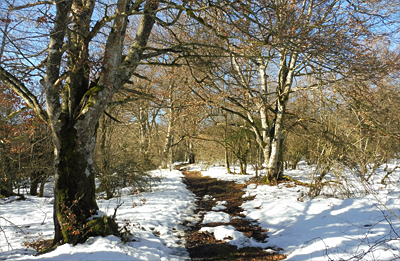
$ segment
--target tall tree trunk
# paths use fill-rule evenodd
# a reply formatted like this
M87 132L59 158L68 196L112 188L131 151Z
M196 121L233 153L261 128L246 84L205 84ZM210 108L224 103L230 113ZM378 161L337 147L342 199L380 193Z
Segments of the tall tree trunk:
M229 154L229 150L227 145L226 143L224 147L225 149L225 159L226 169L227 173L231 173L230 167Z
M173 135L172 131L173 127L173 123L174 119L172 118L173 116L173 112L171 107L170 110L168 120L167 130L164 147L162 154L161 168L166 169L168 166L168 164L172 164L172 155L171 151L172 141L172 135Z
M286 107L291 87L293 82L294 72L294 68L296 67L297 53L295 52L290 55L289 62L287 62L288 51L282 48L280 51L280 69L278 79L278 85L277 90L279 95L276 104L274 123L274 125L271 129L271 146L269 158L266 158L266 175L263 179L267 182L275 182L282 178L283 172L283 151L282 153L283 145L283 136Z
M0 168L1 166L0 173L0 195L7 197L14 195L12 181L13 181L11 173L11 168L10 161L6 154L9 154L10 148L9 150L9 145L0 144Z
M83 234L88 232L85 228L88 218L95 214L98 208L95 198L95 190L93 162L93 154L96 136L95 126L97 122L93 121L87 128L80 128L79 124L72 126L65 124L61 127L60 131L55 133L53 138L56 145L56 168L54 193L55 195L54 214L55 234L55 241L62 243L70 243L74 244L84 239Z
M149 136L148 131L149 133L148 126L148 113L143 107L139 107L139 128L140 134L139 132L140 138L139 140L140 144L140 153L143 160L143 163L147 165L149 162Z
M247 173L247 160L243 159L239 159L240 170L240 174L244 175L245 174Z
M45 184L46 184L48 177L47 175L42 175L40 182L41 183L39 189L38 197L43 197L44 195Z
M114 14L112 19L105 17L93 25L94 17L92 17L96 0L73 0L69 1L55 0L55 8L56 14L52 20L54 26L50 32L45 75L42 84L44 88L46 99L46 112L38 100L19 79L0 66L0 74L1 80L21 96L29 107L35 110L39 117L50 125L53 141L55 157L54 202L54 221L55 231L54 244L67 243L75 244L84 241L88 236L114 234L118 229L114 220L106 217L91 221L87 221L98 208L95 198L95 189L93 163L93 152L96 142L96 132L100 117L111 101L113 96L130 80L143 56L151 32L155 22L155 16L158 9L158 1L145 1L141 8L142 1L118 0L114 7ZM89 54L89 44L107 23L110 29L107 36L101 70L98 74L91 72ZM141 9L143 13L137 28L136 36L127 51L127 56L123 55L128 18L132 11ZM160 54L155 51L154 56ZM93 82L89 81L95 78Z
M271 182L275 182L281 178L282 171L279 167L279 162L282 146L281 147L282 141L282 132L284 128L284 106L279 105L278 113L275 119L275 125L272 142L271 143L271 149L270 154L266 168L266 181Z
M225 120L224 133L224 143L225 161L226 169L227 173L232 173L230 168L229 153L229 149L227 140L228 132L228 114L223 114Z
M52 129L53 142L55 146L54 216L55 234L54 243L68 243L75 244L83 241L90 236L115 234L119 231L115 221L108 217L104 217L88 221L98 209L95 197L95 190L93 160L93 154L96 141L96 133L100 118L112 97L130 78L136 69L144 50L154 23L154 13L158 6L158 2L148 1L144 7L144 14L138 28L137 34L126 57L122 58L123 44L128 20L126 15L119 15L114 21L105 46L104 65L101 73L94 86L89 84L88 42L85 36L89 37L89 22L94 6L95 0L88 0L83 7L81 1L74 1L71 9L70 1L57 1L57 11L68 12L68 8L75 12L74 31L69 32L69 40L77 46L76 53L70 52L69 67L71 71L66 80L66 86L60 101L59 91L54 84L59 78L59 71L53 64L59 64L61 60L61 49L65 21L56 22L56 26L62 25L58 32L55 27L50 47L45 83L47 108ZM126 12L130 2L126 0L118 0L115 13L120 14ZM64 15L64 19L68 19L69 15Z
M31 173L30 178L31 182L30 183L30 195L36 196L37 194L38 196L38 192L37 192L40 180L41 175L39 171L35 171Z
M194 146L192 141L190 140L188 141L187 150L187 160L189 164L191 164L195 163L195 159Z
M238 156L238 158L240 166L240 174L244 174L243 175L247 173L247 169L248 155L249 152L251 147L251 143L249 139L246 142L246 146L245 144L244 148L239 149ZM244 151L241 151L242 150Z

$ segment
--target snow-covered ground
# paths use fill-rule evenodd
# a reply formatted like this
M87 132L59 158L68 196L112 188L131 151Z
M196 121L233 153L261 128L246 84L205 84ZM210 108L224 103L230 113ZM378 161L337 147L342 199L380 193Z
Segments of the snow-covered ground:
M334 187L324 190L322 196L312 199L306 196L308 188L290 183L284 183L274 186L250 184L245 190L245 196L255 196L254 200L246 201L242 207L247 218L258 221L263 228L269 229L267 242L260 243L246 237L231 226L205 227L201 229L214 233L217 239L231 238L230 243L239 247L248 246L274 247L284 249L280 252L288 255L288 260L395 260L400 257L400 206L400 169L390 175L389 186L378 183L386 173L382 167L377 172L370 187L376 194L363 196L362 191L366 189L359 184L356 178L349 179L359 196L354 198L344 198L343 190ZM128 223L133 235L133 242L124 243L115 236L90 238L85 244L74 246L66 244L49 253L37 257L33 256L35 251L24 247L22 243L52 238L53 234L51 198L40 198L27 196L26 201L12 201L12 199L0 199L0 260L185 260L189 259L184 243L182 223L186 221L193 222L199 221L193 214L195 197L182 182L182 174L177 171L154 171L153 174L161 178L161 182L153 184L151 192L141 193L140 197L130 194L130 188L122 189L122 198L109 200L98 199L99 208L106 214L112 215L118 203L125 202L118 210L117 219L122 224ZM243 183L250 179L253 175L227 175L224 167L211 167L201 173L211 177ZM228 222L231 218L223 213L225 202L216 202L216 207L204 216L203 223L214 222ZM288 171L285 173L303 181L310 180L313 169L301 163L298 170ZM395 164L388 165L388 170L394 169ZM191 170L200 170L200 166L193 166ZM335 194L343 198L326 197Z
M307 196L308 188L303 186L297 186L293 183L283 183L276 186L249 184L246 189L244 197L255 196L254 200L245 202L242 207L247 218L258 221L263 229L269 229L267 243L261 244L247 239L231 226L222 226L215 228L201 228L206 231L217 233L219 238L233 237L232 244L240 246L252 245L253 246L282 248L281 253L288 255L288 260L400 260L400 169L393 172L386 181L388 185L381 185L381 180L387 172L395 168L400 162L394 162L379 168L368 184L362 184L358 179L348 171L341 174L347 177L347 184L351 184L347 190L336 186L328 186L322 192L320 197L312 198ZM252 176L246 175L227 175L224 167L213 167L201 173L215 178L227 180L233 180L242 184ZM310 182L314 169L301 161L297 170L286 170L285 174L304 182ZM345 198L346 195L360 195L357 197ZM328 178L334 180L334 176L330 174ZM365 195L369 191L375 194ZM194 167L196 171L199 167Z
M28 196L26 201L20 201L0 200L0 226L4 231L0 231L0 260L137 260L186 260L190 259L184 245L184 230L180 224L192 219L194 207L194 194L187 190L181 179L182 175L179 171L154 171L153 176L161 178L161 182L157 182L152 185L152 192L145 192L138 195L132 195L131 188L125 188L121 191L122 197L109 200L99 199L98 204L101 211L109 215L114 214L114 208L120 203L124 202L117 212L117 220L122 226L127 224L133 235L132 242L123 243L120 239L114 236L90 238L86 243L74 246L67 244L60 246L55 251L36 257L32 255L36 252L21 245L25 242L31 242L44 239L51 239L53 235L53 226L51 198L40 198ZM47 191L51 191L50 183ZM16 224L20 229L15 228Z

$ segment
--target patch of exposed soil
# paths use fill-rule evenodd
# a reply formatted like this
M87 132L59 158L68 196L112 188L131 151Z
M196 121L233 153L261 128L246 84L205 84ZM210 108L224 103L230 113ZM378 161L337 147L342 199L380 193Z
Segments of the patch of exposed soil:
M266 231L261 228L256 221L252 221L244 218L241 206L244 201L249 200L249 198L243 198L244 192L241 190L247 186L244 184L237 184L231 181L224 181L208 177L203 177L200 172L184 170L181 165L181 170L185 177L183 181L192 192L197 196L198 200L196 201L197 207L196 213L210 211L215 205L216 201L227 201L226 207L223 211L233 217L243 217L241 218L235 218L229 223L209 223L205 226L231 225L248 237L252 237L259 242L264 242L267 237ZM204 225L200 222L186 230L186 247L192 260L282 260L286 258L284 255L277 253L280 249L275 249L276 252L268 252L261 248L249 247L240 249L224 241L216 240L212 233L198 232ZM216 200L204 198L205 195L209 195Z

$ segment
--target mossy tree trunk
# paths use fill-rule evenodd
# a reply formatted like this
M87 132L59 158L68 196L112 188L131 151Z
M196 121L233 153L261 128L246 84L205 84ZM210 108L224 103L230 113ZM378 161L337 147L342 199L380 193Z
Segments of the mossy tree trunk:
M56 154L55 167L56 171L54 187L55 199L54 209L55 243L78 243L83 241L90 235L96 235L117 234L115 221L108 219L106 227L100 227L101 231L93 230L98 225L88 220L98 209L95 197L95 190L93 160L93 154L96 142L96 133L100 118L105 110L110 99L130 78L135 70L140 59L154 23L154 13L157 8L158 4L151 1L144 5L145 12L139 25L136 38L133 42L127 56L123 57L124 42L128 19L125 15L119 17L115 19L105 47L104 64L100 76L93 82L89 82L90 76L88 39L92 31L87 27L94 7L94 1L87 1L85 7L80 1L74 1L71 10L76 18L75 26L76 34L68 33L69 41L76 44L74 50L70 53L69 66L73 71L66 79L67 85L65 89L67 97L62 97L61 107L57 102L52 89L48 88L46 95L48 110L54 110L50 117ZM132 3L127 0L119 0L115 11L116 15L127 11ZM78 62L82 57L85 62ZM49 82L53 87L54 81Z
M25 100L27 106L35 110L39 117L51 127L55 155L54 206L54 220L55 230L54 245L66 243L76 244L91 236L114 234L118 231L115 221L107 217L97 219L93 221L88 220L98 208L95 198L95 190L93 160L93 153L96 142L96 133L100 118L115 94L131 79L141 59L158 56L163 52L156 52L143 54L153 27L158 6L158 1L140 1L118 0L113 8L114 13L111 18L106 16L93 25L92 21L100 18L92 16L97 0L73 0L69 1L55 0L55 13L52 20L53 27L49 36L48 50L44 77L41 83L44 88L46 99L46 111L40 104L38 100L19 78L0 66L0 79ZM101 65L100 70L94 70L92 61L98 56L90 58L89 45L106 25L107 36L104 52L98 61ZM137 27L136 37L127 44L125 36L130 15L141 15L141 19Z
M85 239L85 235L89 232L86 226L88 220L98 209L95 197L95 175L93 167L93 152L95 143L96 131L94 126L88 129L82 129L65 124L60 130L54 138L56 144L58 143L57 149L56 172L54 186L55 201L54 208L55 242L75 244ZM94 121L93 125L97 125Z

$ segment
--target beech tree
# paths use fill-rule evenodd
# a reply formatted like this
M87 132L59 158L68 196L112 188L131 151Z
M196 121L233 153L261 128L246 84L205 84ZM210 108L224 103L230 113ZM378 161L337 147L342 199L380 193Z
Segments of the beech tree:
M104 217L88 221L98 209L95 197L93 158L93 152L96 142L96 131L99 120L114 95L130 80L141 62L166 52L167 51L148 46L150 35L156 21L161 25L167 26L179 18L181 11L160 15L166 22L156 16L160 10L168 10L170 3L161 4L157 1L131 0L108 1L82 0L56 1L18 1L18 6L9 3L8 8L11 14L21 15L29 11L29 18L24 21L24 27L15 26L27 37L35 34L36 45L32 45L32 50L14 48L17 54L11 59L22 61L18 67L11 62L3 62L0 67L0 80L23 98L29 108L33 109L42 120L50 125L55 152L54 213L55 236L53 244L74 243L82 242L87 236L111 234L117 233L115 223L111 218ZM45 108L34 94L40 87L34 79L27 84L24 76L34 74L41 78L40 83L44 90L46 101ZM136 36L128 37L127 28L134 28ZM130 16L141 16L139 22L129 21ZM96 223L100 223L99 230L95 230Z
M269 1L209 1L209 8L193 10L191 17L208 30L206 34L212 34L205 43L211 50L206 59L196 56L195 62L202 66L197 66L207 77L197 76L198 82L215 92L220 92L221 96L235 106L233 110L229 108L222 108L243 118L253 129L258 144L263 151L266 167L265 181L274 182L282 177L282 146L285 130L285 119L290 96L295 91L316 88L357 75L366 78L375 76L389 67L390 63L375 56L372 47L378 39L383 39L391 29L378 32L377 27L385 22L394 22L394 16L390 16L394 6L392 1L354 1L350 3L344 0L307 0L303 1L281 0L271 0ZM218 53L220 57L220 62L211 62L209 57ZM372 3L379 5L382 9L377 13ZM222 103L210 101L217 106Z

